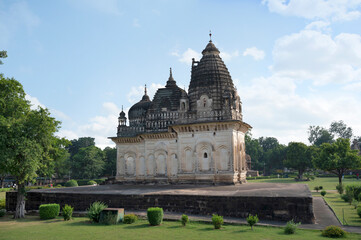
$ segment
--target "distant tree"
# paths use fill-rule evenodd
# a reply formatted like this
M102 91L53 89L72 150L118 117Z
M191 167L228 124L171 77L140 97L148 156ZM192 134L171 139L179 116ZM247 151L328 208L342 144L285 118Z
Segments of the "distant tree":
M96 178L102 175L104 168L104 163L105 165L104 158L105 158L104 153L101 149L95 146L88 146L90 147L80 148L79 152L74 155L72 164L73 164L72 168L76 170L73 174L75 177L91 179Z
M69 174L70 168L71 168L70 163L70 154L66 148L66 147L70 145L71 143L70 141L64 138L62 138L54 137L52 145L50 152L51 155L54 160L54 173L56 177L61 178Z
M309 135L308 139L311 144L314 145L319 146L323 143L331 143L335 140L332 139L334 138L333 134L326 129L322 127L318 126L310 126L308 131Z
M350 140L348 139L338 138L333 144L327 143L321 144L319 156L313 159L314 166L322 170L328 171L337 175L339 179L339 184L342 184L342 177L346 171L351 169L353 170L361 168L361 158L358 154L357 150L351 150L350 145Z
M116 148L113 148L107 147L103 150L105 157L105 162L104 171L104 175L112 176L115 174L116 168L116 162L117 152Z
M263 165L260 161L263 154L263 150L260 144L259 143L258 139L254 139L250 133L247 133L245 137L245 150L248 155L250 155L250 156L252 160L252 169L260 170L263 169Z
M51 159L49 151L54 134L57 130L60 123L50 116L49 111L40 107L35 110L30 110L30 103L25 98L25 93L21 84L14 79L5 78L0 73L0 152L1 172L5 172L15 177L18 188L16 208L14 218L23 218L25 213L25 184L34 180L42 164Z
M72 140L71 139L71 143L67 148L72 158L76 153L78 153L79 152L80 148L85 148L91 146L95 146L95 139L91 137L80 137L80 138Z
M341 119L340 121L336 122L336 121L331 123L329 130L334 136L338 138L351 139L353 135L353 133L352 128L348 127L347 126Z
M1 51L0 52L0 58L7 58L7 52L3 50ZM0 65L4 64L3 63L0 59Z
M298 179L302 180L303 178L303 174L308 170L306 169L312 168L312 156L308 146L303 143L299 142L290 142L288 145L287 152L287 156L284 162L284 165L289 168L292 168L298 171Z

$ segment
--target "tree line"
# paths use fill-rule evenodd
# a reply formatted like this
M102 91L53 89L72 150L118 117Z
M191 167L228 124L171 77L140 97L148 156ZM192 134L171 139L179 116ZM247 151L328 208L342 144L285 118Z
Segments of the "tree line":
M252 169L261 171L266 175L276 172L285 168L290 168L298 171L298 179L302 179L304 173L310 170L320 169L337 175L341 184L343 174L350 170L361 169L361 159L360 155L361 143L361 136L353 136L352 128L347 126L343 121L336 121L331 123L328 129L318 126L310 126L308 130L308 138L310 146L300 142L290 142L287 146L279 143L277 139L272 137L261 137L257 139L252 137L251 133L247 133L245 139L246 149L246 153L250 155L252 162Z

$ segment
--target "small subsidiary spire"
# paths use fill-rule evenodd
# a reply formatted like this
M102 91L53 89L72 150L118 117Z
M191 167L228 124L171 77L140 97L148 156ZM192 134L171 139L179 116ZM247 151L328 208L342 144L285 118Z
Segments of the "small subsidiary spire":
M123 111L123 104L122 106L122 113Z
M212 42L212 38L211 40L212 34L210 29L209 37L210 35L210 42Z
M147 85L145 83L144 95L147 95Z
M175 86L176 86L176 83L172 75L172 68L170 68L170 74L167 82L166 87Z

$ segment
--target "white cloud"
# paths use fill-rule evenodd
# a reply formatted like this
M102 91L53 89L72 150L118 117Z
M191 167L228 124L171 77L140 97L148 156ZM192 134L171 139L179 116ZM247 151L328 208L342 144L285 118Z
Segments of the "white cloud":
M317 31L307 30L301 32L285 36L277 40L274 47L273 52L274 63L271 69L278 74L283 76L290 77L301 80L311 80L316 84L326 84L331 82L338 83L343 83L355 81L361 79L361 36L356 34L350 34L342 33L333 38L329 35Z
M131 103L133 104L141 100L143 95L144 95L144 86L136 86L138 87L132 86L127 96L129 103ZM149 87L147 84L147 93L150 98L151 100L158 88L163 88L164 86L164 85L156 83L152 83Z
M240 51L236 50L230 53L223 51L221 51L220 56L225 62L226 60L226 62L231 60L232 58L237 57L239 56L239 52Z
M185 63L189 65L192 63L192 58L196 59L194 60L198 60L200 59L202 55L196 51L190 48L188 48L184 53L180 54L179 55L178 51L174 51L170 54L179 58L177 59L181 62Z
M35 110L36 109L40 106L40 107L45 108L46 108L45 105L44 105L41 103L40 102L36 97L33 97L27 94L26 93L25 99L29 101L30 101L31 107L31 109Z
M305 29L308 30L324 31L329 32L331 31L330 24L330 22L326 21L316 21L312 22L310 24L306 25Z
M252 48L248 48L243 52L243 56L249 56L253 57L256 61L264 59L265 55L264 51L262 50L260 50L255 47L250 47Z
M295 16L304 18L309 19L329 19L335 21L348 21L356 19L360 16L360 11L356 10L361 6L361 0L295 0L263 0L262 3L267 5L270 12L274 12L280 14L288 16Z

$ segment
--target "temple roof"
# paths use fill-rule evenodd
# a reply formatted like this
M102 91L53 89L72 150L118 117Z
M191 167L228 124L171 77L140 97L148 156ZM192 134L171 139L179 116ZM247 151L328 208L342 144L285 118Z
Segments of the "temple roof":
M138 102L131 107L128 113L129 119L130 120L141 117L145 117L147 111L150 107L152 103L150 100L149 96L147 94L147 90L145 85L145 92L141 100L141 101Z

